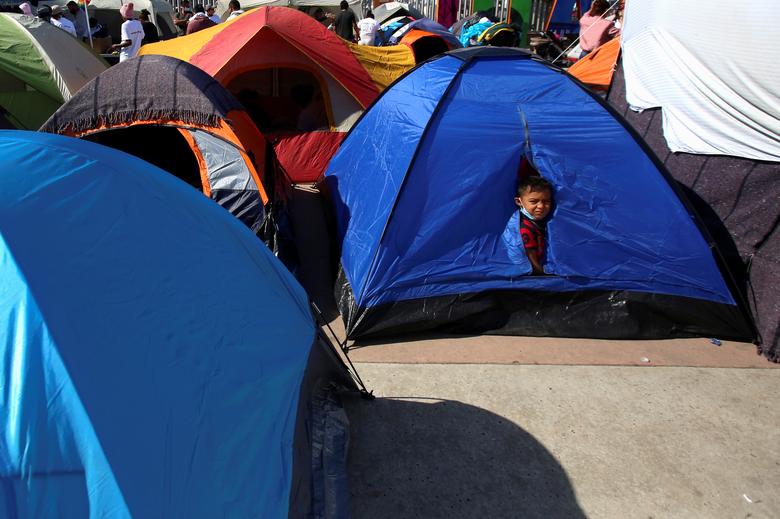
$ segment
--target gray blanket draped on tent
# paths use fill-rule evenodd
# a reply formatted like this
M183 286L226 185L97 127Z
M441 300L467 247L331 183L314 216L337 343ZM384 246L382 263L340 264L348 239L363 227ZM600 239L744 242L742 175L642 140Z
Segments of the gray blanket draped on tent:
M188 123L214 127L232 110L243 110L243 106L225 91L217 81L198 70L192 71L187 63L173 58L161 56L141 56L133 61L132 66L114 67L105 72L111 76L111 82L99 77L84 87L90 94L80 96L52 116L42 127L41 131L57 133L65 131L67 126L77 132L107 124L122 124L138 119L167 119L180 120ZM190 81L177 81L180 73L186 75Z
M637 113L629 109L626 100L626 89L622 66L618 64L607 99L610 105L627 120L642 137L685 191L723 253L751 307L761 339L758 351L774 362L780 362L780 236L780 163L764 162L728 156L701 155L670 152L663 135L661 109L652 109Z

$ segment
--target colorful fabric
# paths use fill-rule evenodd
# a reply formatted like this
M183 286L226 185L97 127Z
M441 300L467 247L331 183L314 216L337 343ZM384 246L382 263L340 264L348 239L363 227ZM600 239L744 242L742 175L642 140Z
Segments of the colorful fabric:
M299 51L306 55L327 73L331 75L340 83L366 108L379 93L370 76L352 53L348 45L308 15L289 8L275 7L262 7L218 25L205 29L187 37L174 39L143 47L141 54L159 54L172 56L192 63L219 80L225 78L226 73L235 65L233 58L240 54L262 53L262 38L256 38L262 29L268 28Z
M486 22L479 22L462 29L459 39L462 46L466 47L483 45L485 43L479 41L479 37L482 33L493 25L494 22L488 21Z
M519 219L520 221L519 232L526 252L536 257L537 261L542 265L546 244L546 231L543 224L538 223L531 220L522 214Z
M620 38L615 38L596 49L570 67L567 72L593 89L603 91L607 90L610 86L620 52Z

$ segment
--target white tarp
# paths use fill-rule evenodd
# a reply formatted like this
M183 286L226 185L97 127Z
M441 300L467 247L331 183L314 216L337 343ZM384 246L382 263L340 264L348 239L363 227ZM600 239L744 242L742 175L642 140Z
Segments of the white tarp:
M623 58L628 104L637 110L662 106L664 134L670 150L693 153L730 155L758 160L780 161L780 26L780 4L775 0L754 0L747 2L716 0L701 2L670 0L633 0L627 2L622 40Z

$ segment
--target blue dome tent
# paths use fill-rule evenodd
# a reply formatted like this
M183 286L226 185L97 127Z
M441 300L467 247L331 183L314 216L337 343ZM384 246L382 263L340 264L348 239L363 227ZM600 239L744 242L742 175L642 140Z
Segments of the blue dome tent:
M304 291L261 242L238 220L181 181L128 154L85 141L50 134L8 131L0 133L0 277L3 287L0 303L0 435L0 509L3 517L273 517L324 516L323 510L344 515L348 494L334 482L345 465L346 424L333 388L355 386L338 354L325 342L314 322Z
M720 269L718 254L661 165L617 115L567 75L519 50L487 47L452 51L418 66L387 89L357 123L330 164L325 181L333 202L342 257L336 297L350 337L357 338L432 330L451 332L611 338L661 338L699 335L746 340L754 338L751 320L731 288L728 273ZM533 276L520 242L513 199L523 156L554 186L554 209L549 219L546 276Z

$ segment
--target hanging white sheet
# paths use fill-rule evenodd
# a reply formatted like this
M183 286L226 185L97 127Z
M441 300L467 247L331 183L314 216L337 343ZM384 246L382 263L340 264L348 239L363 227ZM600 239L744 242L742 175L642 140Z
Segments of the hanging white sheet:
M681 2L677 0L631 0L627 2L622 42L628 105L637 110L662 106L664 135L670 150L693 153L730 155L759 160L780 161L780 26L780 4L775 0L754 0L750 2L719 0Z

